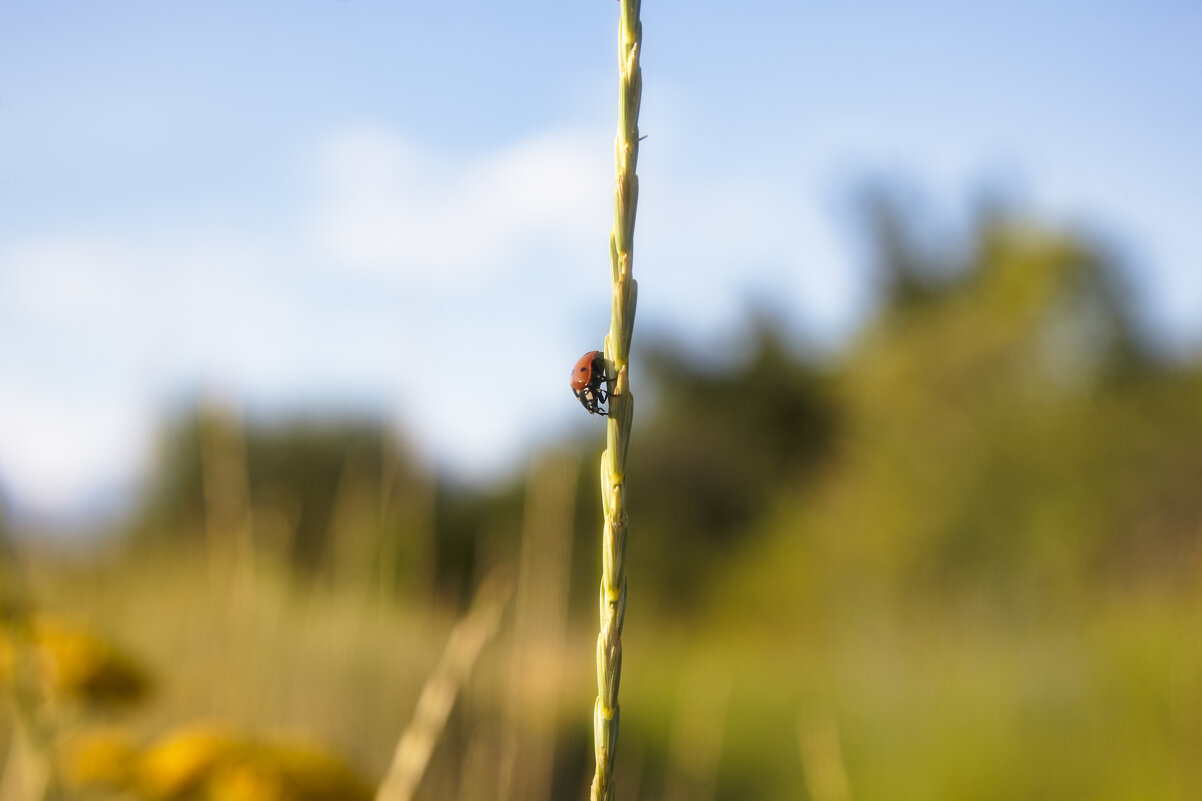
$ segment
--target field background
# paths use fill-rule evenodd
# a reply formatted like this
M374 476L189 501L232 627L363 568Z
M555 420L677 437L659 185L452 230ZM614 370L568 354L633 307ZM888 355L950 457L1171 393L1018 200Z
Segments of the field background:
M1163 357L1146 343L1117 255L1091 236L991 209L955 244L916 235L886 191L864 206L862 219L879 264L880 306L842 351L820 353L789 335L776 309L751 306L736 347L703 351L654 332L635 336L638 398L630 471L629 603L621 678L620 799L1195 799L1202 794L1202 364ZM338 756L368 785L377 785L453 630L486 580L509 589L499 630L483 649L439 737L417 798L581 798L590 778L600 514L596 476L602 426L543 448L511 478L482 486L439 474L414 455L398 431L366 416L259 421L235 408L198 404L164 425L158 464L134 512L107 531L81 539L43 530L9 531L6 607L92 631L139 667L149 688L119 705L65 679L73 652L47 655L35 710L51 731L44 750L74 798L141 798L135 784L81 784L75 755L89 736L118 729L137 753L179 727L206 721L251 738L298 736ZM0 721L10 772L25 758L13 751L13 703Z
M610 328L617 1L204 0L0 1L0 801L361 801L372 798L403 743L391 801L540 801L585 798L592 773L601 520L598 471L605 426L569 394L568 371ZM1197 801L1202 798L1202 72L1202 2L1013 1L1005 3L651 0L641 5L643 83L633 275L640 285L629 367L634 411L626 487L630 526L617 781L619 801Z

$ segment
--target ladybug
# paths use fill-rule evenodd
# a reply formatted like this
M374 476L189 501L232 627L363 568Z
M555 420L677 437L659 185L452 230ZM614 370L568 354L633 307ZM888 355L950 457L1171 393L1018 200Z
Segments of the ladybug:
M600 351L590 351L578 360L571 373L571 388L586 410L593 414L607 415L608 411L601 410L600 405L608 400L608 394L601 384L606 381L605 355Z

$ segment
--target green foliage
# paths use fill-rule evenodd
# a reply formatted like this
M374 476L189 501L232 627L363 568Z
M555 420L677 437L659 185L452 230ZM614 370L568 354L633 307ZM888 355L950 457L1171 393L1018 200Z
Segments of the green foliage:
M1182 518L1202 513L1202 500L1182 491L1181 471L1197 477L1202 466L1197 444L1202 435L1202 406L1195 369L1160 367L1134 338L1129 309L1114 291L1113 267L1089 245L1069 236L987 218L966 263L942 284L930 288L919 312L911 303L885 307L836 369L837 403L843 423L834 456L813 489L783 499L786 536L796 547L797 560L827 559L825 574L838 582L846 569L901 591L949 585L1018 587L1029 581L1052 583L1105 578L1098 570L1129 563L1121 554L1140 546L1139 520L1158 516L1168 493Z
M765 317L757 321L749 354L743 362L723 371L690 360L666 341L649 347L646 364L657 402L651 416L639 429L639 447L632 453L630 473L650 487L631 495L631 513L639 522L639 532L633 544L636 562L656 565L656 592L661 598L685 602L693 600L699 575L715 568L715 562L738 551L746 537L783 489L806 484L830 455L840 423L829 375L821 367L800 361L790 354L779 330Z

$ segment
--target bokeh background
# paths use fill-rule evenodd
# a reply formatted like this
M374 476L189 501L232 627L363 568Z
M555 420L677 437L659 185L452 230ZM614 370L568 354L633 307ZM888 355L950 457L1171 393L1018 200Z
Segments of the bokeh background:
M65 798L355 799L379 782L430 678L459 663L456 703L436 737L416 798L579 798L590 780L600 516L596 474L604 427L570 396L568 371L607 331L617 46L615 3L345 2L0 2L0 517L4 546L0 679L11 702L0 720L1 798L28 798L42 785ZM1086 2L821 6L779 2L647 2L636 273L641 289L633 355L636 410L630 469L630 591L623 666L619 796L648 799L1202 798L1202 158L1202 7L1167 0L1114 9Z

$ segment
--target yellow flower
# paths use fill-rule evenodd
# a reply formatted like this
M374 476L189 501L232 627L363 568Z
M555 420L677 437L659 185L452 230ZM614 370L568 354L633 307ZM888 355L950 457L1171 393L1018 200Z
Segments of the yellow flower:
M153 799L183 799L197 797L202 789L206 787L217 766L234 759L247 747L243 740L224 728L210 725L193 725L178 730L151 746L142 757L137 775L137 785L142 792Z
M129 732L118 727L102 727L83 732L73 737L64 744L62 761L63 777L70 788L103 787L114 789L128 786L133 779L137 756L137 748Z
M220 727L192 726L172 734L148 750L142 759L138 787L147 796L165 801L359 801L371 801L373 793L347 766L318 747L296 741L276 740L254 740Z
M225 764L215 771L209 787L209 799L225 801L371 801L373 793L348 767L327 753L309 745L296 742L272 742L257 744L246 752L242 759Z
M130 657L97 635L79 626L54 618L37 618L32 624L28 639L37 682L45 693L60 697L68 697L88 703L109 705L135 703L145 697L150 687L148 673ZM20 634L10 626L0 627L0 682L11 682L16 664Z

